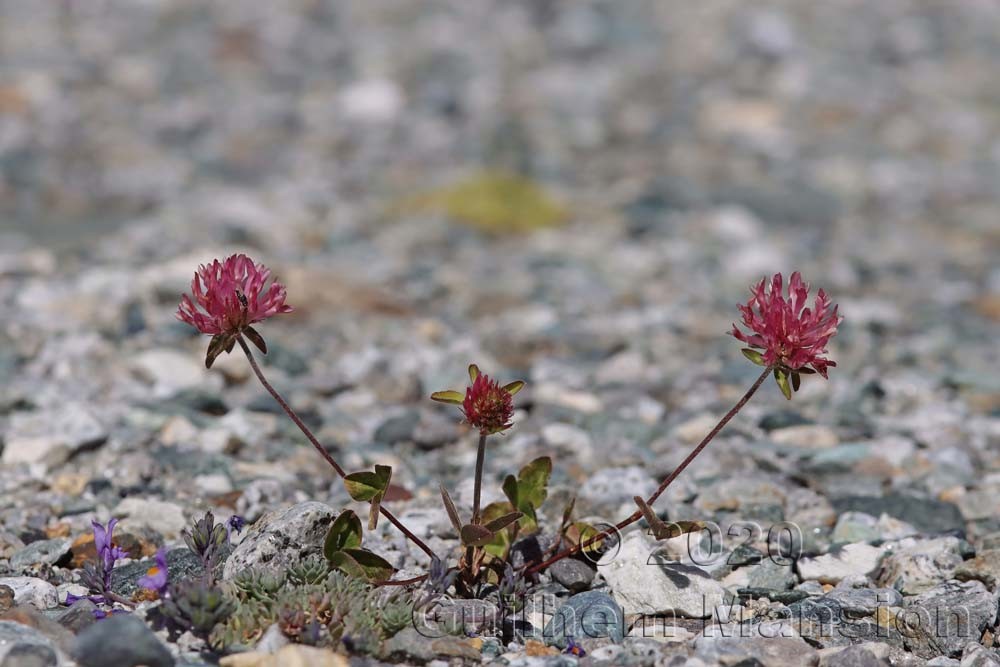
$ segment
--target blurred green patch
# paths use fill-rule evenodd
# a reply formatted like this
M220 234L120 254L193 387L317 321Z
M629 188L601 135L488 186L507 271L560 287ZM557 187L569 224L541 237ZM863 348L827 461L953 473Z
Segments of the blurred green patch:
M483 171L451 185L419 195L403 205L404 211L435 211L443 214L449 219L472 227L487 233L499 235L524 232L559 225L568 218L568 209L552 197L536 182L516 174L502 171Z

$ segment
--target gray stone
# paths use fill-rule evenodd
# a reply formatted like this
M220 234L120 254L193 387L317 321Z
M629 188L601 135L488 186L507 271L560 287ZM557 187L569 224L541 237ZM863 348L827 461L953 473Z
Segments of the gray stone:
M988 648L977 642L970 642L964 649L960 665L962 667L1000 667L1000 653L994 648Z
M893 588L905 594L916 594L934 587L953 576L957 567L963 563L960 541L954 537L942 537L928 540L908 538L896 543L883 561L877 579L880 585Z
M599 591L588 591L570 597L556 612L552 619L544 627L542 635L546 644L565 649L570 639L577 641L605 637L616 643L620 643L624 639L625 629L625 621L622 609L609 594Z
M8 586L14 591L14 604L27 604L43 610L58 606L57 590L53 585L41 579L33 577L6 577L0 579L0 586Z
M727 666L759 664L779 667L812 667L818 663L818 652L796 634L790 623L764 622L753 627L751 632L741 632L740 626L715 626L707 629L695 642L695 656L710 664Z
M981 580L988 588L995 589L1000 585L1000 549L990 549L978 552L976 557L964 562L955 569L954 578L964 581L971 580Z
M836 601L846 615L874 615L879 607L900 607L903 603L903 597L897 590L889 588L872 589L868 588L856 588L836 587L827 593L823 598Z
M10 648L0 663L0 667L59 667L59 658L55 650L51 647L38 644L19 644Z
M96 605L88 599L81 599L76 602L70 607L60 614L56 619L59 624L76 634L77 634L97 621L93 613L98 609Z
M182 507L174 503L153 498L128 497L122 500L112 512L114 516L123 517L120 524L120 529L126 532L146 527L151 529L169 539L176 539L182 530L186 528L188 523Z
M390 417L380 424L374 434L374 441L390 445L400 442L412 441L415 430L420 420L420 414L416 411L408 411L402 414Z
M37 462L58 463L64 461L70 454L85 448L98 445L106 440L107 432L88 406L78 403L67 403L56 409L49 409L30 412L17 412L11 416L4 439L5 443L2 454L2 463L32 463Z
M13 555L10 560L10 568L15 571L20 571L36 565L46 564L53 565L69 553L72 543L72 539L66 538L56 538L47 540L41 540L31 543Z
M641 532L634 532L625 537L618 552L613 550L604 555L598 565L598 571L608 583L616 600L629 615L638 613L650 615L675 613L681 616L697 618L707 618L715 607L723 603L724 588L702 569L685 563L667 561L658 551L658 544L647 539Z
M865 645L852 645L828 654L821 655L818 667L885 667L890 664L885 658L877 655Z
M39 631L27 625L12 621L0 620L0 664L4 667L20 667L19 657L25 656L29 659L36 660L42 656L48 657L52 654L57 656L56 662L39 663L43 665L58 665L58 650L53 642Z
M273 571L282 570L312 555L320 554L328 530L336 516L334 509L320 502L305 502L286 508L267 513L256 521L248 530L225 564L223 576L226 580L232 579L236 574L250 567L259 567Z
M906 648L920 657L927 659L941 655L957 657L967 644L978 640L984 629L995 622L997 615L997 594L989 591L978 581L960 582L948 581L907 600L904 612L896 616L896 624L906 628L903 633Z
M837 583L844 578L853 575L860 575L869 576L876 571L883 554L883 548L861 543L855 543L838 547L821 556L802 558L797 561L796 566L800 577L805 580L815 580L825 583Z
M952 530L963 525L963 518L957 506L951 503L933 499L894 493L883 497L853 496L834 499L833 504L837 512L860 511L875 516L879 516L884 513L913 525L925 533L938 533Z
M553 579L575 594L587 590L592 583L596 573L593 567L589 564L573 558L565 558L553 564L548 570Z
M169 651L150 629L137 617L131 614L115 614L97 623L93 624L78 635L74 643L72 654L82 667L134 667L141 664L147 667L172 667L175 663Z

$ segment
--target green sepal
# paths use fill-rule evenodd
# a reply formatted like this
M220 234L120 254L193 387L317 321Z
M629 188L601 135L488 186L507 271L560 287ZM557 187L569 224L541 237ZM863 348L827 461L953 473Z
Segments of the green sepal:
M335 520L328 530L324 543L324 556L332 562L335 554L346 549L358 548L361 544L363 531L361 521L353 510L344 510Z
M773 373L779 388L785 397L790 400L792 396L792 389L789 383L789 379L787 373L783 370L775 368Z
M793 391L798 391L800 387L801 380L801 376L799 372L791 372L791 379L792 387Z
M470 381L474 383L480 373L480 371L477 365L473 363L469 365L468 369L468 373L470 378Z
M460 405L464 402L464 395L460 392L452 390L448 390L446 391L441 391L435 392L430 396L431 400L439 402Z
M243 331L250 340L263 354L267 354L267 347L265 341L257 331L253 327L249 325L243 328Z
M235 337L231 334L225 333L221 333L213 336L207 349L205 363L206 368L210 369L218 356L225 352L231 352L235 343Z
M744 356L753 363L760 366L764 366L767 364L764 360L763 355L759 352L750 348L742 348L741 351Z
M524 387L526 383L522 380L518 380L507 384L502 388L507 392L512 395L513 395L520 391Z
M366 549L350 548L333 553L328 559L333 567L342 571L346 574L367 580L372 583L376 583L388 580L395 573L395 568L383 558Z

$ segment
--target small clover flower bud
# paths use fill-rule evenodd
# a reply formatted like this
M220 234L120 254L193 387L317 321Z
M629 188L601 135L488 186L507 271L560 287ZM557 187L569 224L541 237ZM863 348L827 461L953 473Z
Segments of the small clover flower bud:
M481 373L476 365L472 364L469 368L471 386L467 387L464 395L457 391L443 391L432 394L432 400L460 405L467 423L479 430L481 435L487 435L502 432L512 427L513 407L513 397L524 385L524 381L516 381L503 386L485 374Z

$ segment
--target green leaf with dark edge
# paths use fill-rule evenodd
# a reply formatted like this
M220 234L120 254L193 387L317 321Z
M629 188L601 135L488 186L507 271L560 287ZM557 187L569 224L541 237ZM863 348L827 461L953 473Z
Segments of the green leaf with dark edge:
M509 383L502 388L506 391L510 394L513 395L520 391L524 387L526 383L523 381L520 380Z
M435 392L430 396L431 400L439 402L460 405L464 402L464 395L460 392L452 390L448 390L446 391L441 391Z
M484 524L487 529L494 533L498 531L502 530L515 521L521 518L524 515L518 511L514 511L488 522Z
M451 522L456 531L456 533L461 534L462 526L462 522L458 511L447 490L442 483L440 487L442 498L446 511Z
M386 560L370 551L358 548L350 548L334 553L329 560L331 565L349 575L364 579L372 583L376 583L388 580L396 570Z
M384 494L388 488L391 478L392 470L390 466L376 465L375 472L367 471L357 472L348 474L344 479L345 486L352 499L362 502L366 502Z
M800 373L796 372L792 372L791 375L792 389L797 392L799 390L801 381L801 377Z
M267 347L265 341L257 331L253 327L248 325L249 326L244 327L243 332L251 341L263 354L267 355Z
M229 342L228 340L230 336L227 334L216 334L211 339L207 350L205 362L206 368L210 369L219 355L226 351L226 347Z
M502 487L503 492L514 508L518 506L518 483L516 478L512 474L508 474L505 478Z
M468 368L468 372L469 374L470 380L474 383L480 372L479 367L475 364L470 364Z
M754 350L750 348L742 348L741 351L745 357L753 363L760 366L766 366L763 356L759 351Z
M552 470L552 461L550 457L544 455L523 466L518 475L518 498L520 503L528 502L535 508L539 508L544 502L547 497L547 487Z
M499 559L505 558L510 548L515 525L511 524L506 529L496 530L492 539L482 547L489 555ZM507 502L499 501L487 505L482 511L482 519L487 526L496 520L510 514L514 511L513 506Z
M781 391L786 398L786 399L790 400L792 396L792 390L789 381L788 375L783 370L775 368L774 371L774 376L778 386Z
M600 532L595 526L583 521L576 521L571 524L567 530L565 537L570 546L574 547L585 542L595 536ZM584 551L595 551L601 548L604 540L601 539L585 548Z
M494 536L494 532L485 526L471 523L463 526L460 531L461 541L464 546L471 546L478 547L483 546L490 542Z
M344 510L335 520L329 529L324 544L324 556L332 562L334 554L343 550L360 547L363 533L361 521L352 510Z

